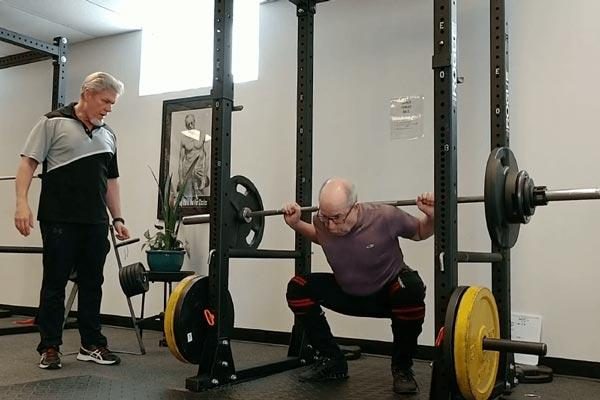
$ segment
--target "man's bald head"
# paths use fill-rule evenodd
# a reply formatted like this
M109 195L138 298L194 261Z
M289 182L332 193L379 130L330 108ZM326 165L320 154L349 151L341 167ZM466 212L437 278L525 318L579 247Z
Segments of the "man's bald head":
M333 211L342 210L346 209L356 203L357 199L357 195L355 185L347 179L336 177L326 180L321 187L319 194L319 207L322 209L327 209Z

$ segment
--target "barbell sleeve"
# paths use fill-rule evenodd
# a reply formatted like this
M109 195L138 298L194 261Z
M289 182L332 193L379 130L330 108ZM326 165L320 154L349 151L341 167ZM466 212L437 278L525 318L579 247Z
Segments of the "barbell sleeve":
M586 188L584 189L572 189L550 190L546 190L545 196L548 201L562 201L585 200L593 200L600 199L600 188Z
M501 262L503 259L503 255L500 253L476 252L459 251L457 254L457 261L464 263L488 263Z
M210 219L210 215L208 214L198 214L200 215L186 216L182 218L182 223L185 225L191 225L209 223Z
M483 350L503 352L504 353L510 353L529 354L541 356L545 356L547 352L547 346L545 343L522 341L518 341L505 339L483 338L482 345Z

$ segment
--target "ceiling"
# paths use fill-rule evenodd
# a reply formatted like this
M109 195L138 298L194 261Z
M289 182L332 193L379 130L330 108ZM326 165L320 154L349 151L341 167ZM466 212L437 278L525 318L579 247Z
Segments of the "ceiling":
M151 0L0 0L0 28L11 30L23 35L29 36L41 41L52 43L54 36L64 36L72 43L141 29L142 24L139 7ZM9 55L26 51L25 49L2 42L0 42L0 56Z
M71 44L100 37L140 30L145 21L161 17L166 2L153 0L0 0L0 28L16 32L44 42L52 43L54 37L63 36L67 38ZM0 42L0 57L27 51L20 47ZM198 1L200 0L168 0L172 2ZM278 0L260 0L261 3L270 3Z

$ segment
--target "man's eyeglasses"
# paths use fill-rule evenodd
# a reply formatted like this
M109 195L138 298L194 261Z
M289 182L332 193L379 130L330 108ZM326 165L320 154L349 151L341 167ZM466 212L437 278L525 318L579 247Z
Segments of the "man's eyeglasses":
M356 204L357 203L354 203L345 214L341 213L330 217L328 216L323 215L320 210L317 213L317 217L322 223L326 225L330 222L332 222L337 225L340 225L344 223L353 209Z

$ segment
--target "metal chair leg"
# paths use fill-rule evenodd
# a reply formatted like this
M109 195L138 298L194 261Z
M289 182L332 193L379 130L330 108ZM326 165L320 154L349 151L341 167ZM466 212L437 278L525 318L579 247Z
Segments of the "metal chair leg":
M135 332L140 349L140 351L142 355L146 354L145 346L144 345L141 332L132 304L131 300L128 296L127 298L127 302Z
M71 310L76 296L78 291L78 287L77 283L74 283L72 288L65 306L65 310L62 329L64 330L67 320L69 314Z
M142 355L146 354L146 352L142 337L142 333L138 324L138 320L135 314L131 300L131 298L126 296L128 306L130 315L136 336L140 350L140 354ZM111 239L117 262L118 269L121 270L122 266L120 255L118 248L121 247L117 245L117 244L113 226L111 224L110 231ZM143 313L142 316L143 319Z

